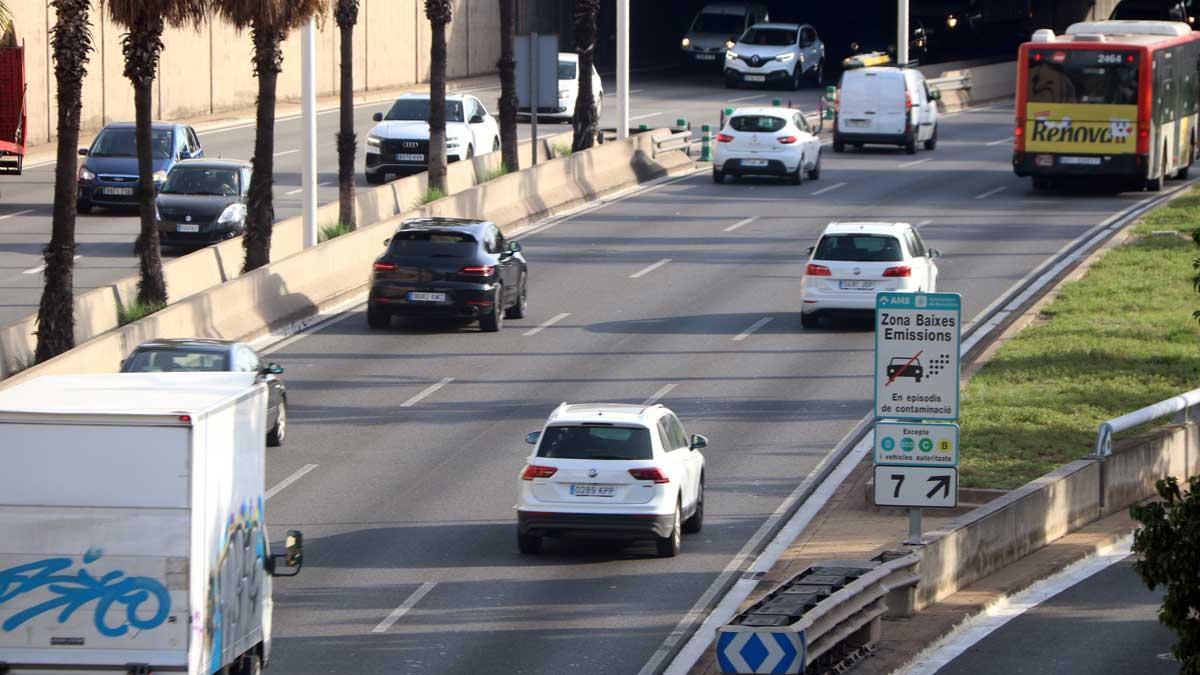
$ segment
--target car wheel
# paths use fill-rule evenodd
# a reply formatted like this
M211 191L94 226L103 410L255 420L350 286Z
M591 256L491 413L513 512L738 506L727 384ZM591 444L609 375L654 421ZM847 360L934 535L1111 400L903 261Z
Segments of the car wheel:
M668 537L656 537L656 546L659 557L674 557L678 555L680 551L682 534L681 529L681 511L679 503L677 502L673 520L672 529Z
M474 157L474 155L473 146L469 145L466 151L465 159L470 159Z
M1053 182L1050 178L1042 176L1032 176L1032 185L1035 191L1044 191L1052 189L1053 185Z
M819 323L819 316L815 313L801 313L800 322L801 320L801 326L806 329L813 329L817 327Z
M280 402L278 417L275 426L267 435L267 445L273 447L278 447L283 445L286 439L287 427L287 405L286 398Z
M369 328L376 330L380 330L388 328L391 322L391 315L385 311L379 310L368 305L366 316Z
M724 183L725 178L725 174L721 171L713 168L712 177L714 183L719 184Z
M800 89L803 83L803 76L801 68L798 63L793 70L793 74L791 82L791 90L795 91Z
M503 326L504 312L502 307L503 291L503 287L498 285L491 311L479 319L480 327L483 332L499 332Z
M814 180L819 180L821 171L821 153L818 149L818 155L815 163L813 168L809 171L808 175L809 179Z
M501 142L499 136L494 139L492 150L494 152L500 151L501 147Z
M704 485L703 474L701 474L696 506L695 510L692 516L685 521L682 528L683 533L690 534L694 534L700 532L703 526L704 510Z
M903 147L906 153L910 155L917 153L917 134L915 130L908 137L907 141Z
M804 165L804 160L802 155L795 171L791 173L789 177L790 181L793 185L801 185L804 181L805 174Z
M813 72L812 79L813 86L820 87L824 81L823 71L824 63L822 58L818 63Z
M91 201L78 200L76 204L77 212L83 214L90 214L93 209L93 205Z
M1163 184L1163 180L1162 176L1156 177L1158 178L1147 179L1144 184L1146 190L1152 192L1158 192L1162 190Z
M526 316L527 302L527 274L522 274L518 284L519 289L517 302L506 310L506 318L511 319L522 319Z
M365 175L367 183L371 185L380 185L384 183L386 175L382 173L366 173Z
M924 148L930 151L935 150L937 143L938 128L935 122L934 128L932 134L930 138L924 142Z
M523 534L518 530L517 537L518 549L521 554L526 555L534 555L539 553L541 549L543 538L536 536Z
M1179 168L1175 177L1180 180L1187 179L1189 175L1191 166L1194 161L1194 148L1192 143L1190 140L1187 147L1187 152L1186 156L1187 160L1186 164Z
M835 135L832 146L835 153L845 153L845 145L844 141Z

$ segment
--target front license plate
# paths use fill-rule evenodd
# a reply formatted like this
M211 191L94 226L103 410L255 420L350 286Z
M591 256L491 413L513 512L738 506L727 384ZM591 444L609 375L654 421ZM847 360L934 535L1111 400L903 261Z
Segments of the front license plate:
M446 293L411 292L407 294L410 301L423 302L444 302L446 299Z
M1065 156L1059 158L1059 163L1065 165L1097 166L1101 164L1101 158L1097 157L1083 157Z
M180 233L199 233L199 224L177 224L176 231Z
M714 61L716 58L716 56L712 54L698 54L694 56L697 60L706 61Z
M765 75L745 75L745 80L749 82L765 82L766 78Z
M869 126L869 120L861 119L849 119L845 121L847 127L853 127L860 128Z
M583 497L611 497L615 496L616 486L591 484L572 484L570 488L572 496Z
M413 154L403 153L395 155L396 161L411 161L420 162L425 160L425 155L421 154Z
M121 196L133 196L133 187L102 187L102 193L106 195Z
M839 288L849 290L869 290L874 288L874 281L856 280L839 280Z
M769 161L761 159L744 159L740 161L742 166L751 167L766 167Z

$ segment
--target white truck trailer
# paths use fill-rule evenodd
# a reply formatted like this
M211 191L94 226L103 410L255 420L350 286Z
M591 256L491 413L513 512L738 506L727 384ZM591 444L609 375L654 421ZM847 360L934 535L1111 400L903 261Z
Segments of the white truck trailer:
M293 576L302 565L302 536L288 531L286 553L271 555L264 517L264 479L267 390L251 373L172 373L41 377L0 391L0 675L110 673L169 673L247 675L261 671L271 654L272 576Z

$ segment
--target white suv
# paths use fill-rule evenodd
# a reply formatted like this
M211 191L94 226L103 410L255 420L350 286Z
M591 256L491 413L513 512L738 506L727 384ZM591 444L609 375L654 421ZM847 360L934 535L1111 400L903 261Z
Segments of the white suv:
M726 87L733 88L742 83L755 84L773 84L782 83L794 90L799 89L806 79L818 86L823 79L825 49L814 28L808 25L776 23L760 23L751 27L726 51L724 71Z
M675 413L661 405L595 404L562 404L552 412L543 431L529 434L525 441L536 445L519 477L519 494L517 506L519 551L528 555L539 552L544 537L573 534L592 537L655 541L659 556L670 557L679 554L682 533L700 532L704 513L704 458L699 449L708 446L704 436L688 436Z

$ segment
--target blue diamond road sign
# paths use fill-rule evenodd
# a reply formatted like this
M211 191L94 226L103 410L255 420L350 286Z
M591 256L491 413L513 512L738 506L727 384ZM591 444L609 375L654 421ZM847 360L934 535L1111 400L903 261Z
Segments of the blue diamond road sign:
M753 674L773 674L798 675L803 673L806 659L806 641L804 632L781 631L777 632L723 632L718 635L717 654L722 673Z

